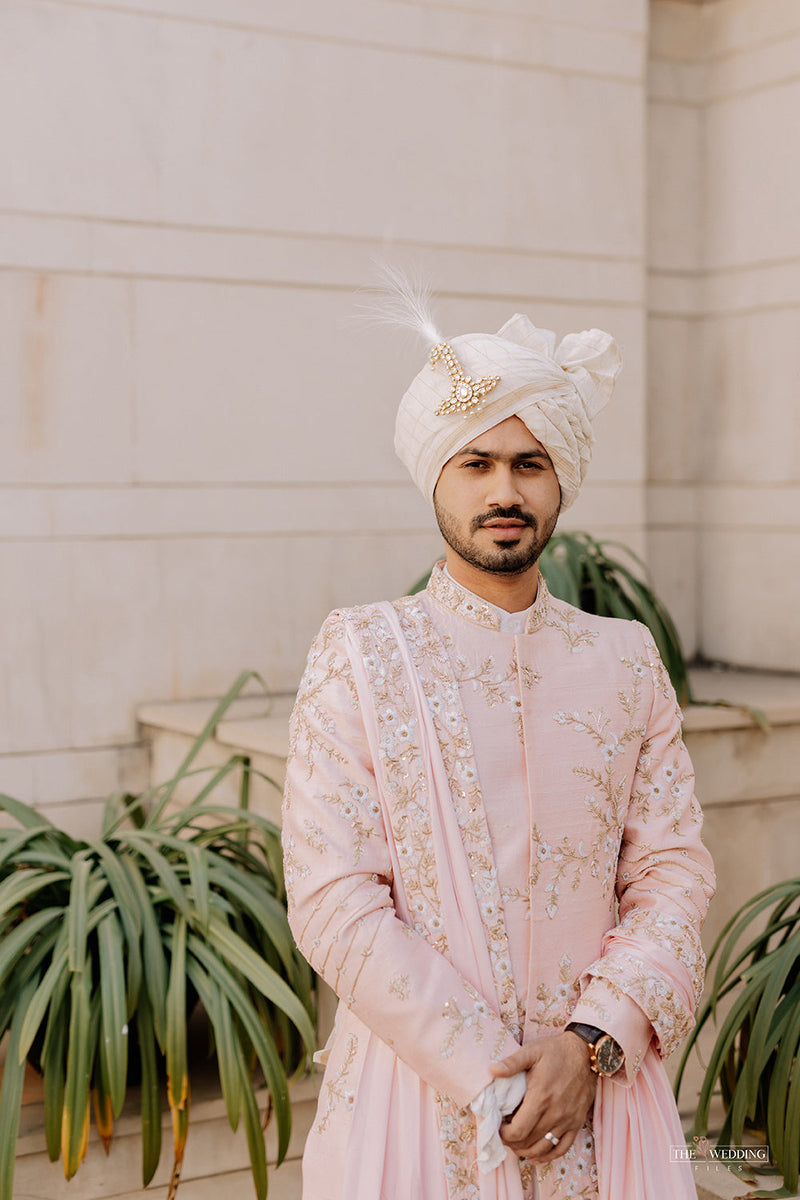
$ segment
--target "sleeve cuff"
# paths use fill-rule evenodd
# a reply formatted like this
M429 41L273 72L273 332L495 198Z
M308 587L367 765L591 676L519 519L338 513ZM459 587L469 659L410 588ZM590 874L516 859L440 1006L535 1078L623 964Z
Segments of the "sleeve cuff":
M625 1052L625 1063L610 1080L624 1087L632 1086L653 1036L652 1024L637 1003L626 995L619 995L603 978L592 978L585 988L569 1020L599 1027L612 1036Z

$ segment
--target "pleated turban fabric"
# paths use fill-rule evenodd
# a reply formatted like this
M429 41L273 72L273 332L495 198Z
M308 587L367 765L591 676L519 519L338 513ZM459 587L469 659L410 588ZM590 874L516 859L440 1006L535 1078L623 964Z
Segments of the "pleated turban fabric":
M399 407L395 432L395 450L427 500L431 502L442 467L460 449L510 416L518 416L549 454L561 487L561 510L567 509L577 497L590 460L593 441L592 422L610 398L621 363L620 351L611 335L596 329L566 335L557 347L555 333L535 327L527 317L517 313L495 334L467 334L452 338L434 364L429 361L413 380ZM474 381L486 380L486 392L475 406L438 415L458 386L457 371Z

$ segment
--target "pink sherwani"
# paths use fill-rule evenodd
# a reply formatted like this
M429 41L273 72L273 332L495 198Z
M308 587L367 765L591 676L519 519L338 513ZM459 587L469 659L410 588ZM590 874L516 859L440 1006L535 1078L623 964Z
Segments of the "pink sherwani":
M524 1200L576 1196L606 1200L674 1200L695 1195L689 1169L670 1162L669 1145L683 1139L661 1061L691 1027L705 967L698 934L714 885L710 859L700 840L701 818L673 691L649 632L640 624L591 616L549 596L543 581L523 635L500 633L497 612L436 569L426 593L397 602L333 612L314 643L293 714L283 830L290 921L300 948L341 999L318 1108L304 1157L304 1200ZM500 1168L484 1176L476 1166L475 1121L468 1104L491 1082L490 1065L530 1039L560 1032L570 1018L599 1026L613 1035L626 1051L626 1067L612 1080L600 1080L592 1118L567 1154L535 1172L509 1152Z

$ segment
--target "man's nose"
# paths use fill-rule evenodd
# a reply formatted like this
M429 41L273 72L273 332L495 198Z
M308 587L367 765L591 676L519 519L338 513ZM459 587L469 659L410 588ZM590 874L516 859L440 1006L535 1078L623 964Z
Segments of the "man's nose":
M517 478L514 472L506 467L498 467L492 474L489 490L486 497L487 504L494 507L506 508L521 505L522 499Z

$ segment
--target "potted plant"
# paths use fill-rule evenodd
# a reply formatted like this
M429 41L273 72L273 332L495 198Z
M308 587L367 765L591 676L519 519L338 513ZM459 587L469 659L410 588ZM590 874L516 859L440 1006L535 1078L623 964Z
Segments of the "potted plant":
M711 1052L702 1085L692 1135L707 1136L711 1098L719 1088L726 1114L717 1145L741 1145L745 1128L765 1135L773 1159L783 1175L785 1190L750 1193L755 1196L795 1196L800 1172L800 877L767 887L752 898L731 917L717 939L708 958L708 995L698 1014L697 1023L685 1047L674 1088L677 1096L688 1059L709 1019L717 1022L720 1002L727 998L728 1006Z
M0 830L0 1034L10 1033L0 1098L0 1200L11 1200L25 1058L31 1056L43 1074L46 1145L53 1162L61 1152L66 1178L73 1177L87 1149L91 1106L107 1151L126 1094L130 1048L140 1064L143 1182L146 1187L157 1167L161 1148L160 1068L164 1068L174 1134L174 1160L169 1197L177 1191L189 1120L187 1014L198 996L207 1013L227 1115L232 1127L244 1122L257 1198L266 1197L267 1173L262 1123L254 1091L253 1072L257 1063L269 1090L277 1128L278 1162L285 1156L292 1127L287 1080L314 1050L312 974L295 947L287 922L278 827L247 809L251 764L239 755L210 772L193 768L196 756L253 673L244 672L220 702L173 779L139 797L115 796L106 803L102 831L96 839L76 840L27 805L3 795L0 804L18 825ZM215 788L235 770L242 774L239 807L216 804ZM180 782L197 777L198 791L187 807L168 808Z

